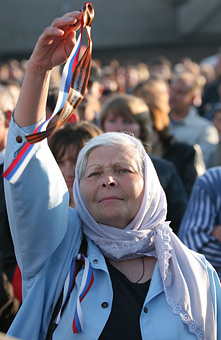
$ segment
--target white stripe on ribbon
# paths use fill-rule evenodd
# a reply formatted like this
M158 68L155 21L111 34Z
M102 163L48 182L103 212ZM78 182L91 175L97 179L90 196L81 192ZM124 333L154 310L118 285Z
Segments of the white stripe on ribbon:
M70 282L70 270L65 281L63 292L63 297L61 306L62 306L60 309L58 314L55 320L54 319L54 323L58 324L59 323L61 318L61 314L62 308L65 302L66 300L66 296L67 298Z

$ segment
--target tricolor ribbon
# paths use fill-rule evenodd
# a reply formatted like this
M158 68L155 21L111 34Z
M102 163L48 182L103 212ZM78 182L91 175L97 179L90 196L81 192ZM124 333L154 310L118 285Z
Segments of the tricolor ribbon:
M64 67L62 74L60 88L56 106L51 116L37 128L33 133L26 136L27 141L23 147L22 147L17 156L3 174L3 177L12 183L16 182L24 170L31 159L37 148L36 143L48 137L58 129L66 122L67 122L84 97L86 90L90 73L91 63L92 44L91 35L91 26L94 16L94 10L91 3L86 3L82 8L83 13L81 21L81 31L75 46L72 51ZM86 50L80 60L79 59L80 50L82 42L83 30L84 26L86 28L88 40L88 45ZM56 124L50 126L49 124L56 115L58 118Z
M76 274L76 261L80 259L83 263L84 270L80 288L78 294L77 299L77 303L74 314L73 325L73 332L74 334L82 332L84 323L83 320L83 315L81 307L81 303L87 294L91 287L93 283L94 279L92 268L90 263L87 257L80 253L72 261L70 270L65 281L63 292L63 297L62 304L57 316L54 321L55 324L59 324L63 311L69 299L72 290L75 284Z

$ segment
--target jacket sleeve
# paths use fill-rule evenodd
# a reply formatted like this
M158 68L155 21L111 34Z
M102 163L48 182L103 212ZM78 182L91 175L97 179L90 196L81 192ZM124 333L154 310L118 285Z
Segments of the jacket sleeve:
M58 246L65 234L68 226L69 204L69 194L63 177L51 153L46 141L38 143L37 149L24 171L15 184L12 184L5 180L5 191L6 201L10 225L18 264L22 272L23 278L27 279L33 277L42 267ZM34 131L36 125L21 129L12 119L10 126L8 136L5 159L5 168L8 167L21 148L26 143L25 135Z
M215 268L221 268L221 259L220 255L221 249L221 243L216 238L212 236L212 232L216 224L220 224L221 215L220 212L220 193L219 193L221 182L217 182L215 178L211 179L215 174L214 170L208 171L205 175L200 177L195 184L184 216L180 226L179 237L189 248L205 255L207 259Z

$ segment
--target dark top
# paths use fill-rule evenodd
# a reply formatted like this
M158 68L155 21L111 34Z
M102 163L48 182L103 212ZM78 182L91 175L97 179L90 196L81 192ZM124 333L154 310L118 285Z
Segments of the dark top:
M16 261L14 252L14 248L11 236L5 202L3 180L2 174L3 170L3 166L1 163L0 168L0 332L7 332L20 306L20 302L16 299L14 297L13 289L10 281L12 281L17 262Z
M163 158L173 163L175 166L178 172L186 190L189 199L193 186L195 182L198 177L197 166L201 166L204 167L205 165L202 157L201 159L194 147L185 143L178 142L173 139L171 139L169 144L163 156Z
M112 283L113 289L113 302L111 312L108 320L98 340L137 340L142 339L140 329L139 320L141 312L150 284L150 280L146 282L141 284L137 283L133 283L127 279L127 277L119 271L107 261L107 264Z
M175 165L171 162L151 154L150 157L156 170L160 183L164 190L166 195L167 201L167 218L166 216L167 221L171 221L170 225L174 232L174 233L178 234L179 227L187 205L188 200L186 191L183 183L176 169Z
M221 79L218 79L216 80L210 84L207 85L204 90L202 98L202 103L200 107L198 109L199 113L201 116L205 116L207 112L206 107L207 106L209 105L211 107L213 103L220 102L220 97L218 92L218 88L221 84Z
M14 252L14 246L12 240L8 219L5 200L4 192L3 179L2 175L3 171L3 166L1 163L0 168L0 236L0 252L2 257L3 265L3 270L6 274L9 280L11 281L13 277L15 269L17 264Z

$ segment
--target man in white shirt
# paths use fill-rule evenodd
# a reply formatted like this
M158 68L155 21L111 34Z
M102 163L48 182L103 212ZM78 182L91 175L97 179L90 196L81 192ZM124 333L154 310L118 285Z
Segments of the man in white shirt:
M183 72L183 73L176 75L173 79L171 83L169 104L171 109L170 114L170 131L177 141L184 142L191 145L197 144L201 147L205 163L207 168L213 165L214 154L216 149L216 146L219 140L218 133L213 124L198 114L197 109L193 106L200 93L200 86L196 76L189 72Z

